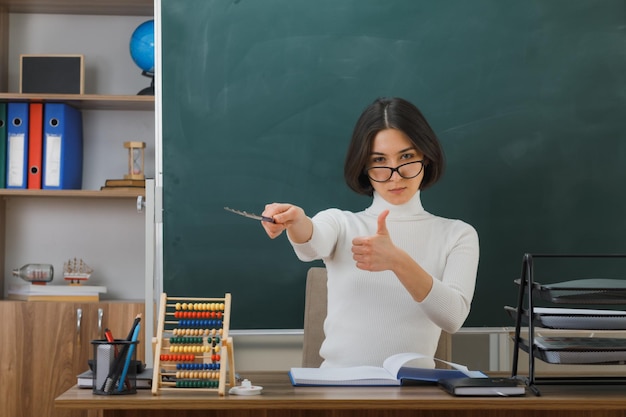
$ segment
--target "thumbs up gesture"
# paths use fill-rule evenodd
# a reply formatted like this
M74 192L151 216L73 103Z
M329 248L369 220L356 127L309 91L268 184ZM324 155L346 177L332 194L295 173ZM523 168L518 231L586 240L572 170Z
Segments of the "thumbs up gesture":
M397 249L391 240L386 225L386 219L390 210L385 210L379 216L377 222L377 230L375 235L363 237L357 237L352 240L352 248L353 258L356 262L357 268L370 271L382 271L391 269L393 262L394 255L397 253Z

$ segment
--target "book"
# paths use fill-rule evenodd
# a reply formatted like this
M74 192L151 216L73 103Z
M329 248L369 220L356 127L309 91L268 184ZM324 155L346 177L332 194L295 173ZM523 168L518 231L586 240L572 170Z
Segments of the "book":
M106 293L108 289L104 286L74 285L38 285L28 284L24 285L16 284L10 284L8 290L7 297L14 300L35 301L73 301L77 302L88 301L99 301L99 297L100 293Z
M29 121L28 144L27 186L28 189L41 189L42 180L43 142L43 114L44 104L40 102L29 102Z
M108 179L104 182L106 187L145 187L145 179Z
M153 368L144 368L142 371L136 374L136 389L150 389L152 386ZM92 370L88 370L77 375L77 384L78 388L93 388L94 374Z
M441 379L466 378L486 378L485 374L479 371L471 371L462 365L442 361L455 369L435 369L404 366L407 362L415 359L426 358L426 356L415 353L400 353L389 357L384 362L382 367L368 366L359 366L339 368L290 368L289 375L292 385L297 386L397 386L405 384L424 383L435 384Z
M42 189L81 189L83 169L83 142L82 113L79 109L64 103L45 102L44 107L43 140L43 160Z
M38 295L16 294L8 294L7 298L11 300L26 301L56 301L79 302L96 302L100 300L99 295L95 294L96 295Z
M142 187L133 187L113 186L103 186L99 189L102 191L126 191L130 192L139 193L143 192L144 188Z
M28 142L29 110L29 104L20 102L9 102L7 106L7 123L6 168L6 188L27 189Z
M453 395L460 396L515 396L524 395L526 391L524 386L519 384L518 380L511 378L464 378L443 379L439 380L439 384L444 390Z
M7 102L0 102L0 188L6 188L7 148Z

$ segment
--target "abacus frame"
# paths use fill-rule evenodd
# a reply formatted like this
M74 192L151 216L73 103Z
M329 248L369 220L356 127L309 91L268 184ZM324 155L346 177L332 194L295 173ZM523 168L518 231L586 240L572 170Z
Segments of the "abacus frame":
M177 297L168 297L166 293L162 293L160 299L159 317L158 321L157 336L153 339L154 359L152 385L152 395L158 395L160 391L178 391L185 390L195 392L216 392L221 396L225 395L227 385L231 387L235 386L235 373L233 343L228 334L230 318L231 300L231 295L227 292L223 298L199 298ZM222 319L222 327L221 344L219 364L219 382L217 388L189 388L177 387L175 382L163 381L169 375L162 372L161 355L171 347L169 340L172 336L166 330L166 325L177 324L177 321L168 320L167 316L173 316L172 309L175 309L176 303L224 303ZM205 363L206 358L203 352L194 358L194 363Z

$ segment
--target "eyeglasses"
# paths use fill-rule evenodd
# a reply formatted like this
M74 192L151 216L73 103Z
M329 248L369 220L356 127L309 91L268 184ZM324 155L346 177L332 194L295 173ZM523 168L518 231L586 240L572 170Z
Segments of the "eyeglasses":
M390 180L394 172L398 172L399 176L405 179L410 179L418 176L422 172L424 160L409 162L398 166L394 168L388 167L373 167L366 169L367 176L372 180L376 182L386 182Z

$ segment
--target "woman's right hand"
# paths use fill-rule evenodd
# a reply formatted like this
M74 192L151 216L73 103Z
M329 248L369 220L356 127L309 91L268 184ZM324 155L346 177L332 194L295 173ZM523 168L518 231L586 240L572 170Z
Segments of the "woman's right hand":
M292 204L284 203L272 203L265 206L262 216L273 218L274 223L268 222L261 222L263 227L270 238L274 239L280 235L284 230L288 230L289 238L296 243L303 243L308 241L312 234L312 223L305 213L303 209Z

